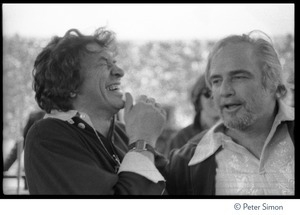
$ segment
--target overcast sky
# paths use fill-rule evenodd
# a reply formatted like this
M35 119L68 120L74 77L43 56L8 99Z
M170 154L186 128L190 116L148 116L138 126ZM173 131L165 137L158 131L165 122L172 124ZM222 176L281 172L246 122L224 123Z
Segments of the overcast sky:
M158 40L219 38L234 33L245 33L255 29L261 29L272 37L277 35L289 33L294 34L294 4L3 4L3 35L12 35L16 33L22 36L45 37L50 37L54 35L62 36L69 28L77 28L84 33L92 33L97 27L106 26L117 33L117 39L146 40Z

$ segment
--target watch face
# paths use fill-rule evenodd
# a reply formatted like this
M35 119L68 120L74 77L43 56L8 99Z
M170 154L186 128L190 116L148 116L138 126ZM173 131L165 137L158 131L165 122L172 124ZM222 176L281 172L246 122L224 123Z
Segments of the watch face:
M129 145L129 149L132 150L139 152L145 151L149 151L153 153L155 156L156 154L156 153L152 146L150 145L152 144L148 144L147 141L143 140L139 140Z
M143 150L147 150L146 147L146 141L140 140L138 140L135 145L135 148L138 149Z

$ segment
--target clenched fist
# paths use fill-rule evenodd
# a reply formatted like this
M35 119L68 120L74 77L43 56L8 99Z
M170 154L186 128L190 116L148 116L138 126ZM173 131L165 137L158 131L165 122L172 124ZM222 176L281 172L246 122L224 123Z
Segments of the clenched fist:
M137 100L135 105L133 105L133 99L130 93L125 94L126 97L124 113L124 119L126 126L126 131L129 137L131 143L139 139L143 139L150 143L154 148L156 143L156 142L164 127L166 120L166 114L162 107L152 98L148 98L147 96L143 95Z

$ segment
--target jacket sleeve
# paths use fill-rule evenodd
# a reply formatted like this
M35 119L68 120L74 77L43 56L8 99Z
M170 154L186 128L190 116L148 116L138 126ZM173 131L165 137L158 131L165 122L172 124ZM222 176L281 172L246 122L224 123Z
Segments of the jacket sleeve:
M198 143L206 132L206 130L195 136L190 140L183 147L179 149L172 149L169 155L169 159L167 159L162 156L158 154L155 159L155 163L157 167L166 180L166 189L169 195L192 195L194 192L194 188L192 182L192 174L191 169L188 164L193 155L195 150Z
M93 195L160 195L164 189L164 182L154 183L142 176L131 172L123 172L119 174L115 174L100 164L91 156L89 151L78 142L78 138L74 138L74 134L62 126L55 124L55 126L48 125L47 131L41 129L35 125L30 130L26 139L25 154L25 170L29 188L30 194L53 194L80 195L84 194ZM62 133L64 135L57 135Z
M187 144L179 149L173 149L169 155L169 160L161 156L156 157L156 165L159 170L166 180L166 189L169 195L187 195L193 191L191 191L190 176L190 169L188 165L189 160L192 155L194 148L192 144Z

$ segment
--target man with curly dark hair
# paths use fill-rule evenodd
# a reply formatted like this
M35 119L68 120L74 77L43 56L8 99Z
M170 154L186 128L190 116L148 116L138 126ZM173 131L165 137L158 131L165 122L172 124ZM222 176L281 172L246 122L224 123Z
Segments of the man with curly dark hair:
M114 33L103 28L98 28L92 36L83 35L76 29L71 29L62 37L55 36L36 58L33 71L35 96L38 105L47 113L44 118L32 126L26 138L25 151L25 170L30 194L58 194L75 195L79 194L98 195L160 195L164 193L165 184L164 179L154 165L154 149L156 141L155 136L160 134L165 120L165 114L158 103L152 98L142 95L135 105L131 93L126 93L126 101L122 100L123 94L120 89L124 71L116 65L116 42ZM117 120L115 115L125 106L124 117L126 127ZM151 135L146 135L140 131L145 128L151 130ZM161 126L152 128L153 120L160 122ZM152 115L152 120L144 120L145 116Z

